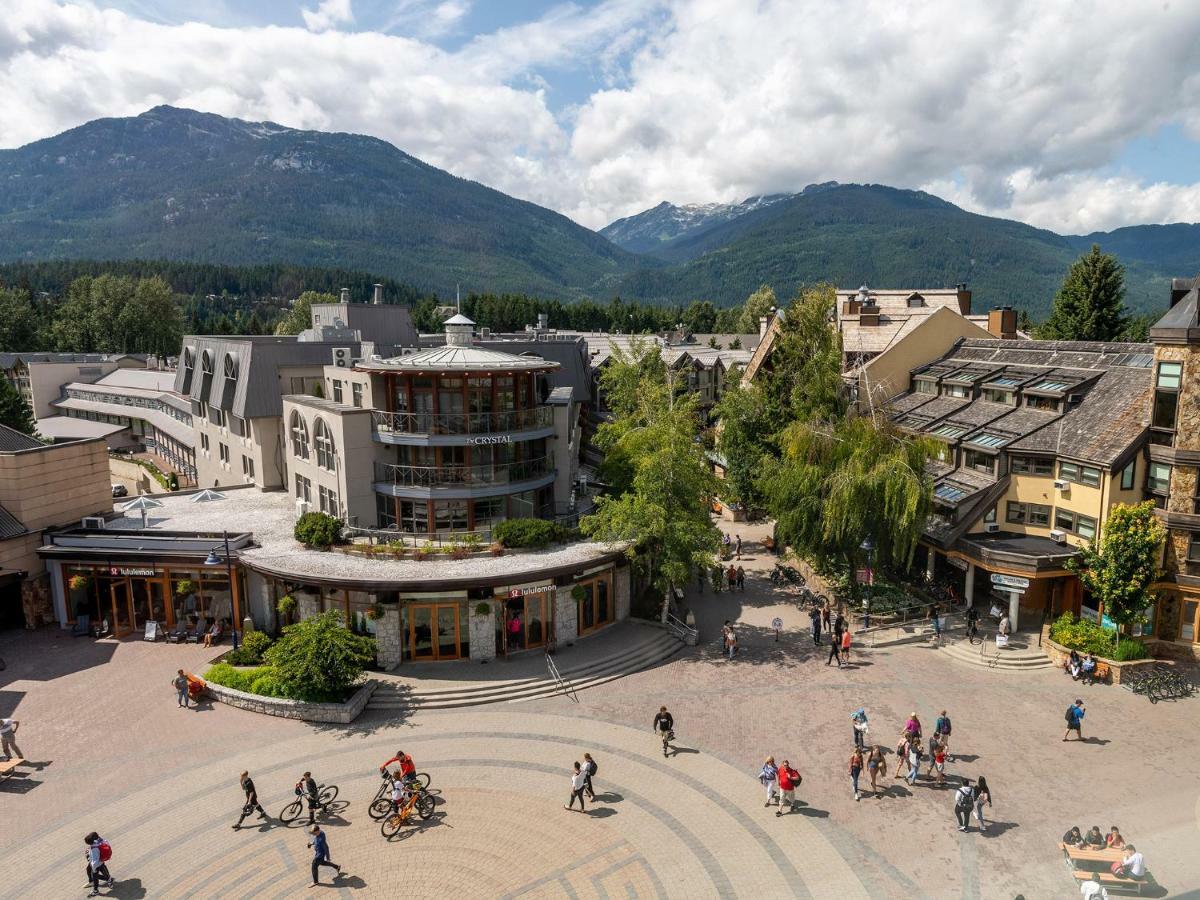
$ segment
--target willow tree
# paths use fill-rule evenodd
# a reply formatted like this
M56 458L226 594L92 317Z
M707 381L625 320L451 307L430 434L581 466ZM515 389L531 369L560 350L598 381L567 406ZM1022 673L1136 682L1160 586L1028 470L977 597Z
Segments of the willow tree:
M779 538L806 558L826 563L842 563L852 570L862 557L861 544L868 538L872 539L877 564L908 567L932 507L932 482L925 465L936 449L932 440L909 437L887 422L878 423L867 417L848 416L834 421L797 421L788 427L783 437L783 456L777 469L766 481L771 510L777 522Z
M747 506L762 506L765 501L760 482L763 473L773 465L775 450L772 439L778 426L778 420L761 385L753 382L744 383L735 375L734 384L728 384L714 410L718 423L715 446L725 462L725 475L720 495L727 500Z
M846 408L845 388L841 378L842 345L840 335L832 323L835 317L836 291L832 285L822 283L801 291L785 310L772 350L771 368L765 379L765 392L776 409L778 431L794 420L832 419L844 413Z

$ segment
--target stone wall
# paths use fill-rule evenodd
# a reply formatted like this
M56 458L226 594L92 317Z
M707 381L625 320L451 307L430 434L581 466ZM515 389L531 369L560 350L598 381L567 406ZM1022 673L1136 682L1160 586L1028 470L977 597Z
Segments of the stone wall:
M376 662L385 671L391 671L401 664L403 644L401 630L401 618L399 604L382 604L383 616L376 623L375 637L377 645Z
M1153 658L1120 662L1100 657L1095 657L1098 661L1106 665L1109 670L1109 677L1113 685L1120 685L1123 674L1127 675L1132 670L1142 666L1155 664L1157 661ZM1047 637L1043 637L1042 646L1047 655L1057 667L1063 668L1070 656L1070 649L1052 641ZM1148 642L1147 646L1150 651L1154 652L1153 642ZM1043 627L1048 632L1049 624Z
M314 722L341 724L349 724L360 714L378 685L376 680L367 680L345 703L311 703L288 699L259 696L206 682L206 692L211 698L235 707L262 714Z
M300 620L314 617L320 614L320 598L311 594L297 592L293 595L297 601L296 616L297 620Z
M479 615L475 612L479 602L471 602L468 618L469 638L469 654L471 660L484 662L494 659L496 655L496 624L495 605L489 602L487 615Z
M46 624L52 624L55 620L54 612L49 587L49 578L45 572L34 577L23 580L21 584L21 598L26 628L31 630Z
M631 565L614 569L615 617L618 622L629 618L631 610Z
M574 642L578 636L578 603L571 595L572 585L565 585L557 587L554 601L555 633L556 644L560 649Z

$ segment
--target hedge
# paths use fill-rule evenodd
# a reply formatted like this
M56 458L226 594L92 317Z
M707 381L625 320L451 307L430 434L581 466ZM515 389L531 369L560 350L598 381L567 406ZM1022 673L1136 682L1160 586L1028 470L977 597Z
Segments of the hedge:
M297 520L294 529L294 536L296 540L308 547L326 548L340 541L341 531L341 522L337 518L322 512L315 511L306 513Z
M1056 643L1068 648L1113 659L1116 650L1117 633L1098 624L1087 620L1077 620L1072 613L1066 612L1051 624L1050 639Z
M528 548L541 549L553 543L565 541L570 533L568 529L551 521L533 518L515 518L502 521L492 527L492 538L507 548Z

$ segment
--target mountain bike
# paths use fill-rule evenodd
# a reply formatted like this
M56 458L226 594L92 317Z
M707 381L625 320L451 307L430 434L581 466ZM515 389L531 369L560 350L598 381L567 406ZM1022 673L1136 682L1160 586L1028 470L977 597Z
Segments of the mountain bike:
M390 774L384 773L381 777L381 784L368 808L368 813L371 818L377 821L383 819L392 809L390 794L393 780ZM431 778L427 773L421 772L414 775L415 783L423 790L428 790L431 783Z
M298 818L303 811L308 797L297 789L297 796L293 801L283 808L279 816L280 822L287 824ZM330 804L336 799L338 792L338 786L320 784L318 788L317 805L315 812L326 813Z
M421 820L427 820L433 814L436 803L435 798L418 783L413 785L408 800L397 810L391 800L374 801L373 808L381 803L387 802L390 812L385 815L381 824L381 834L388 839L394 837L415 808Z

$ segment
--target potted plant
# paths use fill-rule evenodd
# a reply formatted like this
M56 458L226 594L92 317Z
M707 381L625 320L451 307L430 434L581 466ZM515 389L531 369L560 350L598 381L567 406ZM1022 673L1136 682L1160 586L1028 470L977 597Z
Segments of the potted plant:
M378 621L382 619L384 615L384 610L381 603L375 602L366 612L366 617L373 621Z
M75 575L70 578L68 583L71 591L85 590L90 586L91 582L90 577L83 575Z
M505 551L504 545L498 541L492 541L489 546L489 549L493 557L500 557L504 555Z
M491 606L488 602L481 602L477 604L474 611L477 616L484 617L490 614L491 610Z
M297 609L297 602L294 596L290 594L286 594L277 601L277 610L279 614L285 621L290 619Z
M196 592L197 587L195 582L189 579L184 579L175 583L175 593L179 596L183 597Z
M577 601L583 601L586 597L586 591L582 585L576 584L571 590L571 597Z

